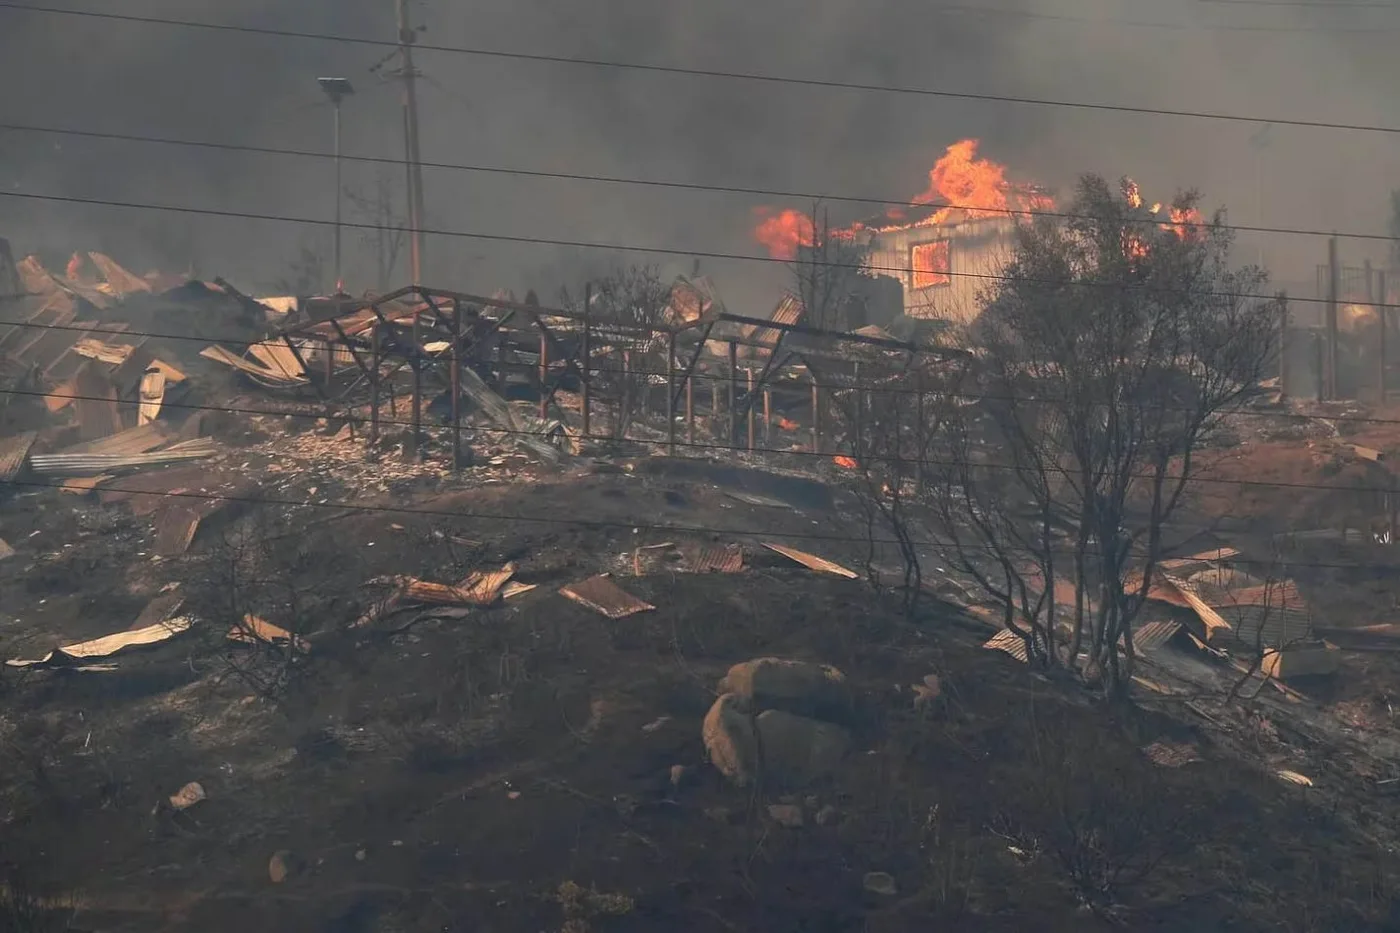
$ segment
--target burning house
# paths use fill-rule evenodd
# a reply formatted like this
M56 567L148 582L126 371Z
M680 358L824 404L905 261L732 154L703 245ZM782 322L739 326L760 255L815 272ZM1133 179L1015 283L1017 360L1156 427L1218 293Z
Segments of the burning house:
M968 325L980 312L983 292L993 283L1011 257L1016 227L1032 211L1053 206L1047 194L1036 187L1009 182L1004 165L977 156L977 140L966 139L949 146L930 171L928 187L906 205L892 206L879 216L829 231L829 236L855 242L864 249L866 267L875 283L869 287L872 300L855 302L866 307L860 321L849 321L853 329L870 324L888 327L893 316ZM813 217L796 210L759 210L753 236L776 258L796 259L815 245L816 233ZM893 314L885 310L892 294L898 294L898 309Z
M979 216L974 212L927 208L906 223L862 228L861 237L868 250L868 267L875 276L892 278L900 284L903 314L909 318L968 324L980 313L982 294L1007 264L1013 248L1017 220L1011 215Z

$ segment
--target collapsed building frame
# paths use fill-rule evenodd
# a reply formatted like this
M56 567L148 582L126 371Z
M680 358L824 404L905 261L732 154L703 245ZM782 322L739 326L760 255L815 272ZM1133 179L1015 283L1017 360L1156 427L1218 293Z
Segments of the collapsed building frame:
M505 402L512 378L524 376L537 395L537 415L543 424L556 411L560 425L567 421L558 393L568 385L577 386L579 434L583 440L628 440L629 419L621 414L631 402L646 410L647 397L664 387L667 453L674 455L679 444L677 423L683 410L687 447L696 447L695 383L702 366L711 382L711 424L723 423L728 442L702 446L756 450L757 407L762 404L765 434L771 434L774 391L806 394L811 451L824 453L822 411L825 392L870 391L871 366L909 370L966 359L966 351L916 345L882 333L827 331L797 323L798 315L777 315L773 321L733 314L699 295L690 315L671 307L660 321L621 320L592 312L593 290L587 287L581 311L414 285L370 299L337 299L317 302L307 320L280 328L273 340L288 357L283 369L300 385L312 384L332 417L347 417L353 434L355 418L346 416L359 392L369 389L368 445L377 445L381 436L380 407L387 390L392 410L397 403L393 380L406 369L411 376L408 456L417 456L424 433L425 385L431 376L448 389L454 470L463 466L463 397L467 398L508 433L542 436L544 429L520 430ZM608 435L594 433L594 391L600 375L621 372L617 422ZM633 356L664 354L664 371L631 370ZM617 355L621 367L600 367L599 358ZM725 405L722 419L720 384L726 382ZM628 400L629 390L644 397Z

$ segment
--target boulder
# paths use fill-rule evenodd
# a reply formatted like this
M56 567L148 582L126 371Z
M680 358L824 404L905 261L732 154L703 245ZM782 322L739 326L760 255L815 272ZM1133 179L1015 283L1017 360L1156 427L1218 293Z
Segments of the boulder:
M733 693L746 700L751 708L758 711L777 709L800 715L839 718L849 709L849 690L843 673L832 666L801 661L768 657L754 659L734 665L720 682L720 693Z
M703 740L710 762L736 786L745 787L753 782L757 773L758 753L754 720L746 703L741 697L731 693L725 693L718 697L705 717L702 728Z
M767 710L758 716L755 722L765 780L791 787L807 785L832 773L850 749L851 735L844 727L778 710Z

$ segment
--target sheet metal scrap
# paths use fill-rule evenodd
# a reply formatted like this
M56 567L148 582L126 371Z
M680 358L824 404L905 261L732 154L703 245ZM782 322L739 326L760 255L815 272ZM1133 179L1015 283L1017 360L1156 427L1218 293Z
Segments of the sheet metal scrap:
M220 345L212 345L202 350L200 355L205 358L220 363L243 373L264 386L275 388L281 388L306 384L309 381L305 375L292 375L279 368L270 368L262 363L240 357Z
M158 423L153 423L128 429L119 433L98 440L81 443L56 452L56 455L99 454L107 455L138 454L154 450L163 445L170 439L170 433L166 426Z
M792 511L794 506L785 501L774 498L736 490L726 490L724 494L728 497L747 504L760 507L780 509Z
M236 643L253 645L264 644L280 647L292 646L299 653L307 653L310 649L309 642L304 638L252 614L245 614L242 624L232 627L227 636L228 640Z
M1203 760L1194 746L1187 744L1180 744L1158 741L1144 747L1142 751L1149 760L1161 767L1172 768L1178 768Z
M405 603L413 603L444 607L488 607L505 596L513 596L535 587L521 584L504 591L516 569L513 564L507 564L499 571L474 571L456 585L435 583L408 576L381 577L367 581L369 585L391 584L394 588L388 596L373 603L351 627L369 626L395 612Z
M31 431L10 437L0 439L0 482L12 481L17 477L25 464L37 436L36 432Z
M737 573L742 571L744 564L744 553L742 547L736 544L717 544L706 547L690 547L683 550L683 555L690 570L696 573Z
M1182 630L1181 624L1172 620L1157 620L1141 623L1133 633L1133 640L1135 651L1141 654L1155 651L1163 647Z
M814 571L838 576L849 579L858 579L860 575L835 563L805 552L789 547L765 542L764 546Z
M1026 641L1020 635L1009 629L1003 629L981 646L986 649L1002 651L1022 663L1029 663ZM1043 650L1043 638L1038 632L1034 637Z
M609 574L602 574L583 581L567 585L559 590L562 595L613 620L618 620L641 612L654 610L656 607L637 598L623 590L613 582Z
M144 628L114 634L90 641L63 646L50 652L42 658L35 660L14 659L5 662L7 666L25 669L70 666L81 660L106 658L126 649L147 646L163 642L190 629L193 621L187 617L173 618Z
M12 546L2 538L0 538L0 562L13 556L17 553Z
M137 454L65 454L35 455L30 458L31 469L38 475L71 477L96 475L120 470L141 468L208 458L217 455L221 450L213 439L201 438L172 446L168 450Z
M151 368L146 372L141 381L139 392L140 401L138 416L138 423L143 425L153 422L158 418L165 398L167 381L163 372L155 368Z

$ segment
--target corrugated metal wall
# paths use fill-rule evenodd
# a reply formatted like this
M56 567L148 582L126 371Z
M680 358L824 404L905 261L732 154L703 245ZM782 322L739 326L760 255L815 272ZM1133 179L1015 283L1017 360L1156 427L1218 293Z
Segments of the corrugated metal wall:
M968 324L981 312L984 292L997 284L997 278L1012 255L1016 222L1013 218L995 217L968 221L954 225L927 226L880 232L872 236L870 260L872 271L898 279L903 287L905 314L913 318L950 320ZM915 244L949 240L950 280L948 284L917 290L911 287L911 249Z

